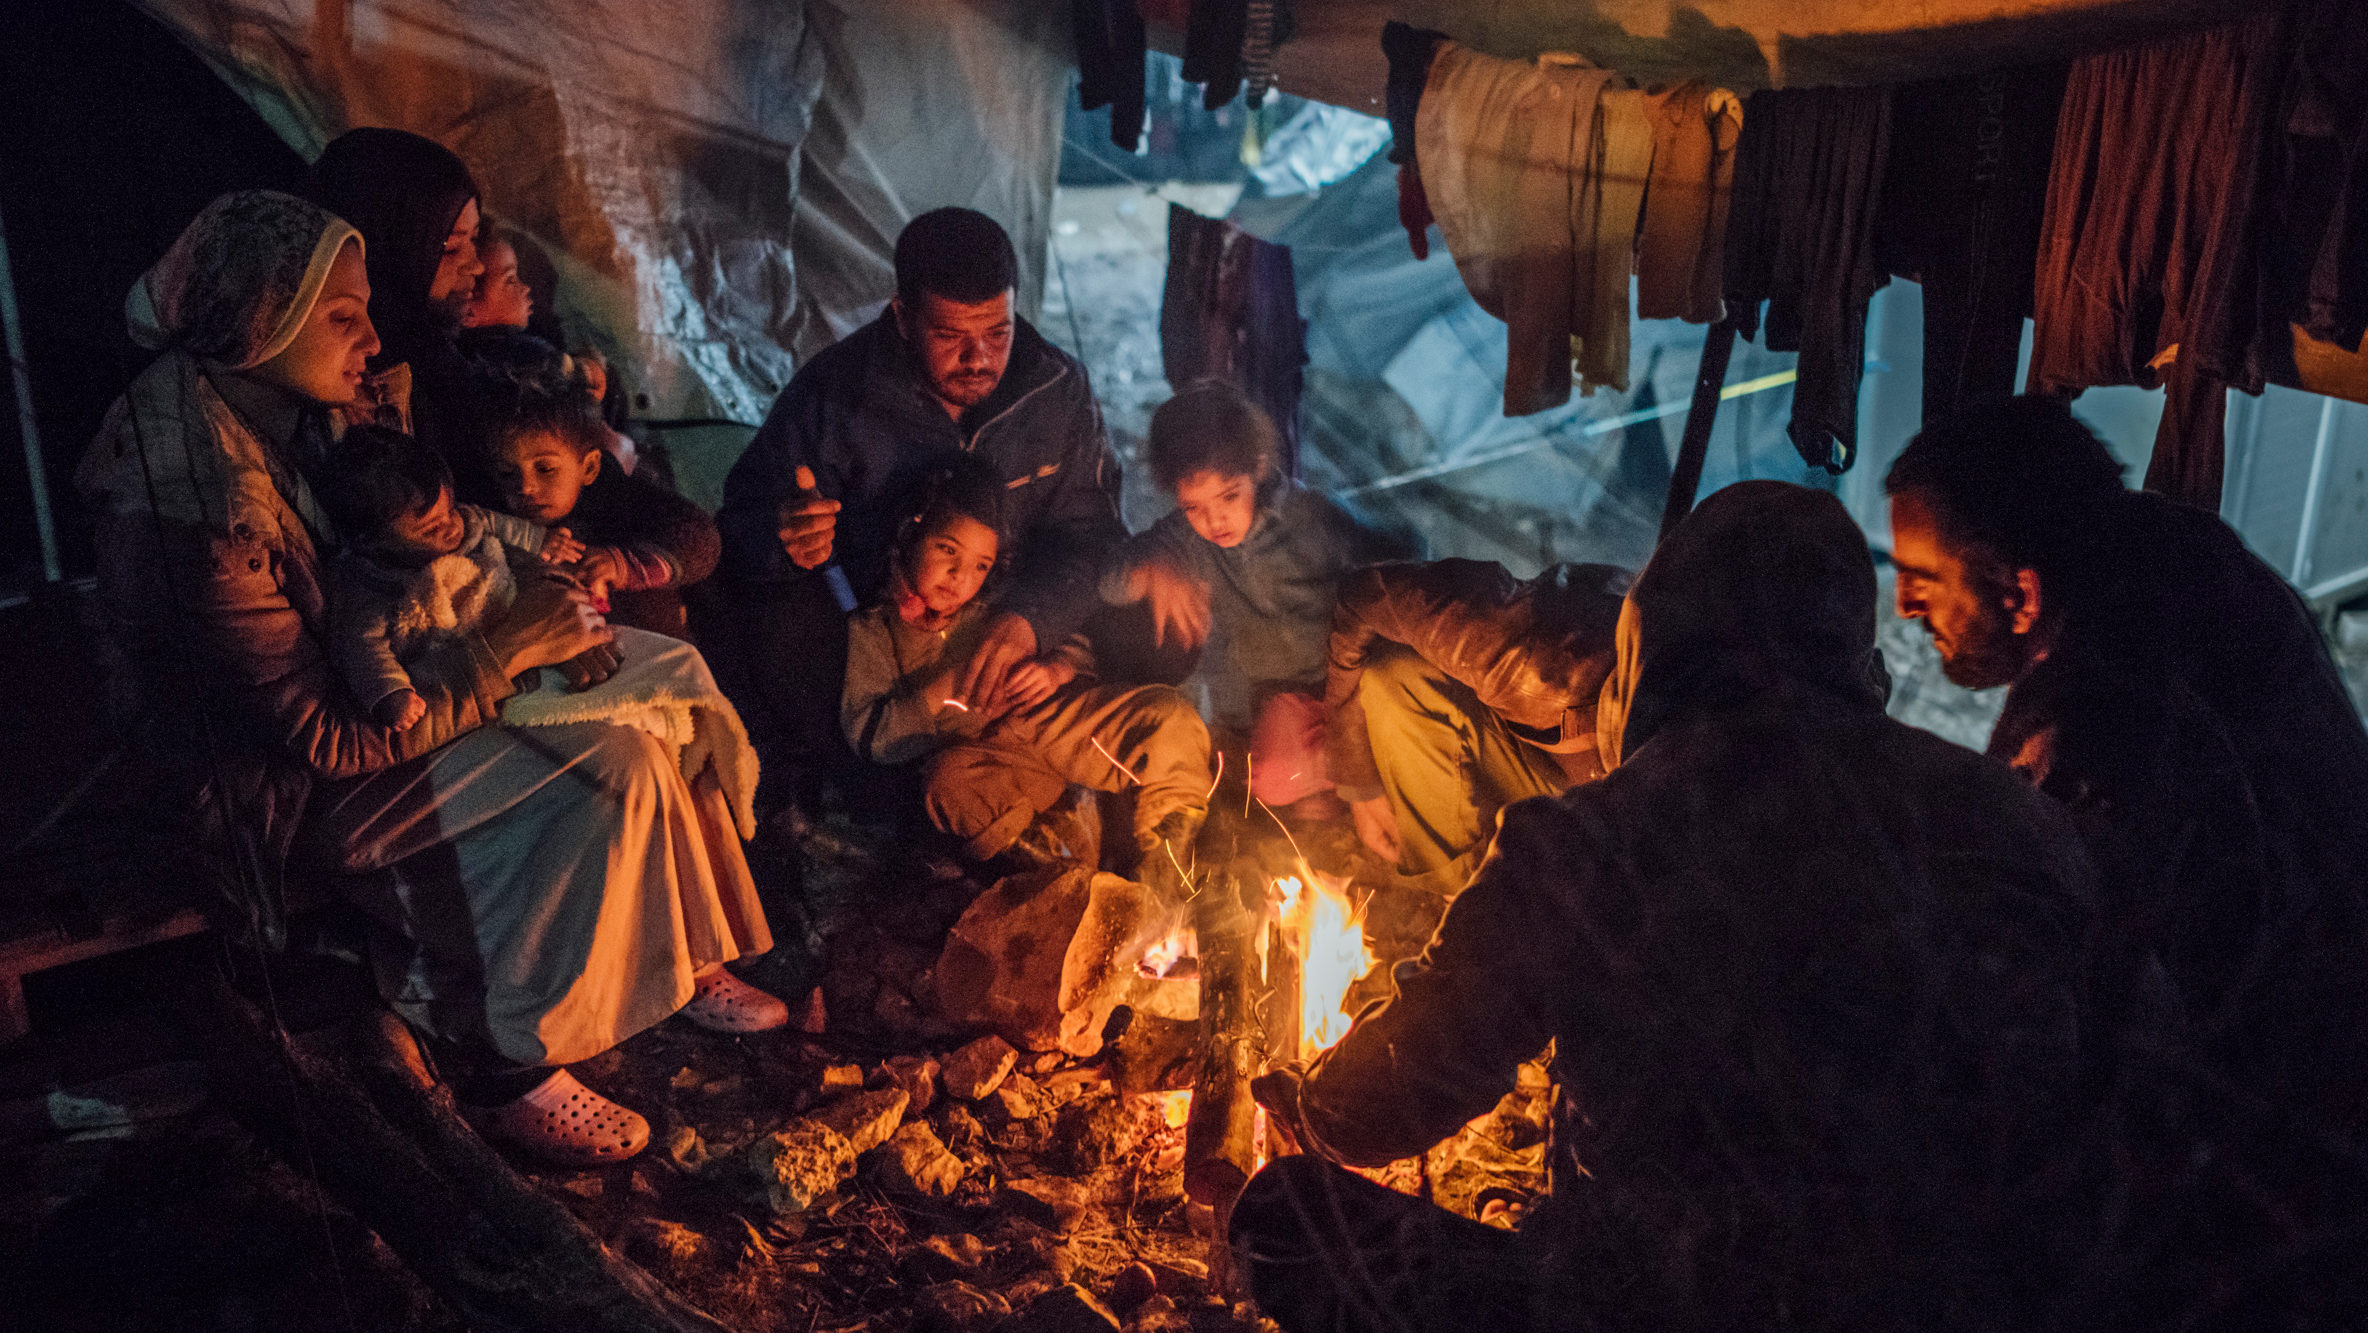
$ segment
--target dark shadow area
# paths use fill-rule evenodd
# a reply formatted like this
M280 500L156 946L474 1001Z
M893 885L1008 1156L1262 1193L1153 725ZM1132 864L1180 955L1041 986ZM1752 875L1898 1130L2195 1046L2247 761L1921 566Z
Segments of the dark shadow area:
M0 5L0 201L20 305L48 479L67 575L87 574L92 566L90 521L72 491L72 469L131 370L145 360L123 332L122 302L128 288L209 198L234 188L293 188L305 165L246 104L158 25L119 0L98 3ZM0 419L0 592L40 578L30 492L13 402Z

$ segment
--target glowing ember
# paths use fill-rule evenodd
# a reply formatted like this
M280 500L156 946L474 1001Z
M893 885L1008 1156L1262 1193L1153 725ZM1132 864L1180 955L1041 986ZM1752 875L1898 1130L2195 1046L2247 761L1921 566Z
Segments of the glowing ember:
M1152 945L1144 953L1138 965L1139 971L1147 977L1166 978L1189 949L1192 931L1180 930Z
M1191 1089L1182 1089L1141 1094L1156 1106L1166 1126L1172 1129L1182 1129L1187 1121L1193 1095Z
M1279 878L1274 885L1281 900L1280 917L1284 932L1299 944L1301 956L1300 1022L1300 1059L1310 1058L1340 1041L1351 1028L1354 1017L1342 1011L1349 988L1375 964L1361 928L1361 916L1343 891L1344 882L1334 882L1310 870L1304 879L1296 875Z

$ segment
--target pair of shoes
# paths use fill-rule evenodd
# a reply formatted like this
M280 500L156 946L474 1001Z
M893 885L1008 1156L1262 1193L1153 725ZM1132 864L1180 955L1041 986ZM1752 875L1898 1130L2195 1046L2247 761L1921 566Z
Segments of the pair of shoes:
M650 1139L650 1125L644 1117L589 1089L565 1069L559 1069L535 1089L478 1117L483 1132L557 1166L588 1169L625 1161L642 1151Z
M695 994L680 1012L693 1023L713 1031L740 1034L772 1030L785 1026L790 1016L783 1000L742 981L720 964L695 980Z

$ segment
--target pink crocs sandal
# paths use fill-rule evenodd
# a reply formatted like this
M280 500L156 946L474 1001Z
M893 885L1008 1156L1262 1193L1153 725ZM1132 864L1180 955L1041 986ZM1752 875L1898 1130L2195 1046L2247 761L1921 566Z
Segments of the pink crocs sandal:
M781 999L741 981L727 969L719 965L695 978L696 992L680 1013L703 1028L726 1033L754 1033L783 1027L790 1021L787 1006Z
M486 1133L553 1164L581 1170L625 1161L642 1151L651 1136L647 1119L587 1088L565 1069L559 1069L532 1091L481 1116Z

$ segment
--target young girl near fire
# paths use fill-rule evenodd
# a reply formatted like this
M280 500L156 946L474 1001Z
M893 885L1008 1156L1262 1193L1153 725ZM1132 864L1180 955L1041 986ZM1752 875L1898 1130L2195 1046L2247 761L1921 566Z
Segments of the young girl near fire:
M566 535L582 547L568 567L600 599L610 622L682 639L687 637L683 590L711 575L721 552L714 520L691 502L619 468L604 450L609 433L581 384L558 376L487 368L478 373L479 414L506 506L512 514Z
M1102 578L1102 597L1113 606L1149 600L1161 640L1176 632L1188 647L1206 643L1199 669L1213 724L1249 735L1253 794L1278 807L1332 789L1320 734L1327 650L1338 580L1352 568L1409 554L1364 528L1328 499L1280 475L1278 432L1268 415L1231 384L1211 381L1191 386L1157 409L1151 423L1146 453L1154 479L1178 507L1122 547Z
M959 699L952 691L993 616L981 594L999 558L1003 485L982 461L958 454L931 474L925 495L898 532L887 590L878 604L851 614L842 714L844 734L859 755L879 764L923 763L926 810L934 826L961 839L968 858L1005 870L1085 858L1059 816L1071 784L1107 792L1135 786L1136 878L1180 902L1192 842L1205 814L1210 779L1208 731L1186 698L1165 685L1128 688L1095 684L1082 641L1072 641L1020 669L1002 699Z

